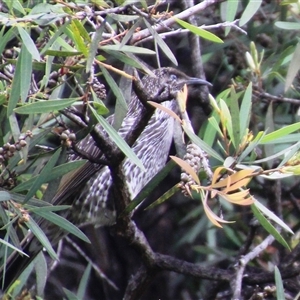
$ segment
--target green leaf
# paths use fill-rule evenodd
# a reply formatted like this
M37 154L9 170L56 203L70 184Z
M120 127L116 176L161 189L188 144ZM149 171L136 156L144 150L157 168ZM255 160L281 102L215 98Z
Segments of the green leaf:
M193 33L205 39L209 40L213 42L219 43L223 43L223 41L218 37L212 33L210 32L195 26L189 23L179 19L175 18L175 20L178 24L187 29Z
M11 196L8 192L4 191L0 191L0 202L11 200Z
M292 22L288 22L278 21L273 24L279 28L287 30L299 30L300 28L300 23Z
M80 282L77 293L77 297L80 299L84 299L85 294L87 289L88 284L88 280L90 276L91 270L91 264L89 263L86 268L80 281Z
M28 257L29 257L26 253L16 247L10 243L6 241L1 238L0 239L0 244L2 244L16 251L22 255L24 255Z
M56 111L61 110L71 105L75 102L81 99L79 98L71 98L67 99L49 100L43 100L35 99L39 101L25 105L19 107L14 109L14 113L15 112L19 114L26 114L43 113Z
M12 9L19 11L22 15L26 15L26 10L25 12L23 5L25 5L18 0L7 0L5 1L10 10L10 11L13 15L13 13Z
M113 51L105 49L103 49L110 57L114 57L119 60L125 64L129 65L135 68L142 69L143 69L143 67L136 59L133 54L125 53L120 52L122 51ZM130 57L130 55L132 56L134 57Z
M79 161L74 161L62 164L53 168L52 170L45 179L46 181L43 183L47 183L68 173L73 170L77 169L86 163L86 160L77 160ZM21 183L14 188L13 191L16 192L24 191L30 189L30 188L34 182L39 176L40 175L36 175L28 180L28 181Z
M287 91L292 84L294 79L296 76L300 68L300 43L298 43L296 47L295 51L292 57L292 59L289 66L286 78L285 87L285 92Z
M228 99L228 104L230 112L232 124L232 132L234 139L236 148L241 143L240 124L240 115L239 110L238 97L236 93L234 88L232 86L230 96Z
M276 139L269 142L262 142L262 144L269 144L267 143L274 144L289 144L297 142L300 140L300 133L296 133L294 134L290 134Z
M47 263L44 255L42 251L41 250L35 259L35 263L34 265L36 272L37 276L36 277L36 287L37 293L38 295L42 295L44 291L46 284L48 276L48 272Z
M120 48L121 48L126 45L128 41L132 38L133 34L137 31L137 29L145 25L142 23L143 19L144 18L140 18L137 22L135 22L133 26L131 26L122 40L120 44Z
M36 237L49 254L50 255L52 259L57 260L58 258L58 257L53 248L52 247L52 246L45 234L33 219L32 217L29 217L29 221L25 222L26 225Z
M36 61L40 61L41 58L40 57L39 51L37 49L35 44L30 36L22 27L18 26L17 26L20 36L22 40L23 44L27 49L30 54L31 54L32 58L36 60Z
M20 82L20 94L21 100L23 103L27 99L32 77L32 56L28 50L27 48L22 46L20 54L20 60L22 79Z
M64 293L65 293L68 300L83 300L79 298L74 294L74 293L65 288L63 288Z
M220 136L224 136L223 135L218 122L214 116L213 116L209 118L208 121L211 126L212 127L214 128L216 132L218 132Z
M256 1L250 0L248 3L248 4L243 12L243 13L240 19L239 24L240 27L244 26L254 15L258 10L260 7L262 3L262 0L254 0Z
M87 45L81 34L81 28L79 25L78 27L79 23L78 21L73 19L68 28L69 32L69 34L74 42L76 46L77 51L82 52L86 58L87 56L88 58L88 50Z
M231 115L228 107L226 103L223 99L220 99L220 105L221 113L222 113L224 117L225 125L227 131L233 144L233 145L235 149L238 145L238 141L235 140L235 136L233 133L233 129Z
M106 22L102 22L101 24L96 30L93 36L93 38L90 45L87 59L86 66L86 73L90 72L92 66L94 62L95 57L99 46L99 44L102 39L102 35L104 31Z
M122 108L123 109L127 111L128 109L127 103L122 92L113 78L109 73L104 67L100 65L100 68L103 75L109 86L116 97L116 99L118 102L118 103Z
M87 31L83 25L83 24L80 20L76 19L73 19L73 22L75 26L76 24L76 28L77 28L79 32L81 37L82 37L86 44L87 43L91 43L91 39L88 32Z
M46 211L42 209L38 209L34 210L34 213L47 220L61 228L70 233L74 235L85 242L90 243L90 241L88 238L81 230L66 219L52 212Z
M154 38L158 45L164 53L166 56L166 57L170 59L172 63L176 66L178 66L178 63L176 58L173 53L169 47L165 42L146 20L145 18L144 21L148 29Z
M179 191L177 184L176 185L172 187L156 200L150 205L145 209L148 209L146 210L151 209L161 204L167 200L177 192Z
M274 155L261 159L253 161L252 163L256 163L255 164L269 161L279 157L285 155L284 159L283 160L278 167L282 166L286 162L298 151L300 144L300 142L299 142L295 144L274 154Z
M292 234L294 234L292 230L278 217L271 211L258 201L256 200L251 206L252 208L255 207L254 209L256 213L256 211L255 209L259 210L261 212L270 219L272 220L284 229ZM274 237L276 238L275 235Z
M32 185L30 189L26 195L24 202L25 203L32 197L33 197L42 184L46 182L49 175L52 171L61 153L61 148L58 148L58 149L51 157L47 163L44 167L41 172Z
M300 129L300 122L298 122L293 124L292 124L281 128L268 134L267 134L261 139L260 144L264 144L272 142L276 142L277 139L282 138L285 136L286 136L295 131Z
M71 21L71 20L72 19L68 20L61 26L56 30L54 34L51 32L53 34L49 41L46 44L41 51L41 55L45 55L45 52L56 42L58 37L62 34L69 25ZM70 52L72 52L71 50Z
M125 45L120 48L120 47L119 43L118 45L109 45L101 46L100 49L106 51L104 50L120 51L132 53L138 54L151 55L155 54L155 51L145 48L140 47L132 46Z
M225 2L221 3L221 11L222 19L225 21L230 22L234 21L236 14L238 9L239 1L233 0L228 0ZM231 26L229 26L225 28L225 36L227 36L231 29ZM225 9L225 13L224 11Z
M211 147L209 146L202 140L192 132L189 129L184 123L182 126L182 127L185 132L191 140L193 142L203 150L211 156L223 163L224 159Z
M68 57L77 56L82 54L82 52L74 51L69 51L53 50L46 50L44 53L44 55L46 55L58 57Z
M2 26L0 38L0 53L3 53L6 46L8 42L14 38L15 27L11 27L8 31L6 26ZM4 31L6 33L3 35Z
M103 102L101 103L95 101L95 98L93 104L93 105L95 109L99 115L105 115L109 113L109 111L107 107L105 106ZM91 91L93 98L97 97L96 96L94 92L95 91Z
M277 266L275 266L274 269L275 280L276 288L276 298L279 299L285 299L284 287L281 275L279 270Z
M9 117L12 113L16 106L19 101L21 92L21 84L22 70L22 66L21 57L20 54L17 60L16 66L13 79L10 93L7 110L7 117Z
M243 159L247 157L249 153L250 153L256 148L258 144L260 144L261 139L263 138L265 133L261 131L262 132L259 132L253 141L249 143L249 145L247 147L241 154L238 158L237 162L239 163L243 161Z
M53 205L49 204L48 206L40 206L42 207L33 206L26 204L26 209L31 212L37 212L35 211L44 212L50 212L59 211L63 210L68 209L72 206L70 205ZM40 201L42 200L37 200Z
M240 140L242 140L244 136L247 132L247 130L249 126L251 113L252 101L252 82L250 82L244 94L244 97L243 97L240 109L240 117L239 115L240 123Z
M137 156L124 140L120 137L118 133L103 117L98 115L94 108L93 109L90 105L90 109L100 125L101 125L108 134L113 141L126 156L128 158L143 171L145 171L145 169L142 163Z
M112 13L108 15L110 16L108 17L112 17L111 18L120 22L127 23L127 22L131 22L138 19L140 17L136 15L127 15Z
M256 206L256 203L255 203L251 205L251 208L253 213L259 222L264 228L267 232L271 234L277 241L285 247L290 250L290 248L288 244L276 229L263 215L260 211Z

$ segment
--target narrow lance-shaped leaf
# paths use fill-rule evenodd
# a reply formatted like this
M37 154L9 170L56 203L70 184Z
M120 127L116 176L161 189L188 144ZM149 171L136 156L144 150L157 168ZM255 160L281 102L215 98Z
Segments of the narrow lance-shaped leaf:
M21 64L21 70L22 78L20 84L20 89L21 93L20 94L21 100L23 103L27 99L32 77L32 56L30 52L28 50L23 43L20 54Z
M272 220L287 231L291 233L292 234L294 234L292 230L278 217L271 211L266 207L258 201L256 200L253 205L258 209L266 216L270 219Z
M228 0L225 2L221 3L221 10L223 11L225 7L226 11L225 21L230 22L234 21L237 11L239 3L239 1L233 0ZM229 26L225 28L225 36L227 36L230 31L231 27Z
M45 211L36 209L35 211L34 209L34 213L51 222L55 224L69 233L71 233L85 242L90 243L90 242L87 236L78 228L66 219L54 213L49 211Z
M68 99L48 100L40 100L36 102L25 105L19 107L14 109L15 112L19 114L26 114L43 113L56 111L61 110L71 105L75 102L81 99L79 98L72 98Z
M182 124L182 127L185 132L191 140L192 141L204 151L221 162L223 162L223 158L211 147L209 146L202 140L196 135L188 129L190 128L184 124Z
M27 49L28 51L32 56L32 58L38 61L40 61L40 55L38 49L37 49L35 44L30 36L21 26L17 26L20 36L24 45Z
M97 28L95 34L94 32L93 38L90 45L86 65L86 71L87 73L90 72L92 66L99 46L100 40L101 42L103 32L104 32L106 22L102 22L99 28Z
M125 141L120 137L118 133L103 117L98 115L94 108L90 106L90 108L93 114L99 123L104 129L119 148L127 157L143 171L145 171L145 169L142 163L137 156Z
M239 116L240 122L240 140L242 140L242 139L246 133L249 126L251 113L252 101L252 83L250 82L244 94L244 97L243 97L240 109L240 118Z
M238 100L238 96L234 88L232 86L230 96L227 101L230 112L232 125L232 131L233 139L235 142L235 147L239 147L238 146L241 142L240 125L240 117Z
M104 45L106 46L102 46L101 49L106 50L110 50L127 52L132 53L150 55L154 55L155 53L155 51L148 49L140 47L132 46L128 46L126 45L120 48L120 45Z
M262 3L262 0L257 0L253 1L249 1L241 17L239 22L239 26L242 26L246 24L254 15L258 10L260 7Z
M58 178L66 174L71 171L76 169L80 167L86 163L86 160L77 160L79 161L74 161L63 164L60 165L53 168L51 172L46 179L45 183L49 182L54 179ZM40 175L36 175L27 181L22 183L18 185L14 188L14 192L18 192L26 190L30 188L33 183L38 177Z
M276 290L276 298L279 299L285 299L284 287L281 275L279 270L277 266L275 266L274 269L275 278Z
M285 240L276 229L263 215L257 207L256 203L257 201L251 206L253 213L260 223L266 230L268 232L280 243L285 247L290 250L290 248L288 244Z
M88 51L87 46L81 34L79 23L77 20L72 20L72 21L69 27L68 26L70 36L71 36L76 46L77 50L83 53L86 58L88 55Z
M182 20L178 19L175 18L175 20L178 24L187 29L193 33L205 39L209 40L213 42L219 43L223 43L223 41L218 37L210 32L198 27L191 24Z
M91 271L92 268L91 263L89 263L84 272L82 277L78 288L77 297L80 299L84 299L85 294L88 284Z
M221 123L222 121L224 126L225 126L231 140L235 148L237 147L237 142L239 142L235 140L235 135L233 134L233 130L232 123L231 114L226 103L223 99L220 99L221 118Z
M9 117L10 116L17 105L19 101L21 92L21 83L22 71L22 67L21 56L19 55L16 66L13 79L10 93L7 110L7 117Z
M61 152L61 148L59 148L52 156L47 163L37 178L32 185L30 189L26 195L24 202L25 203L33 196L34 196L36 192L45 181L47 181L47 178L51 172L55 165L59 157Z
M278 139L290 134L291 133L300 129L300 122L298 122L287 126L285 126L277 130L265 135L260 141L260 144L263 144L273 142L277 139Z
M29 217L29 221L25 222L26 225L36 237L40 242L49 254L51 257L51 258L56 260L58 259L57 255L54 250L51 244L45 234L42 230L33 219L32 217Z
M169 47L165 42L159 35L146 20L145 18L144 21L146 25L150 32L153 36L158 45L165 54L167 58L169 58L174 65L177 66L178 66L178 62L177 62L176 58L173 53Z

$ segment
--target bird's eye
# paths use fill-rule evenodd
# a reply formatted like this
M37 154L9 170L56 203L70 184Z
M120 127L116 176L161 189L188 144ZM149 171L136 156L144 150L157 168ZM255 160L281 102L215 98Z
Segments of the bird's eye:
M170 76L170 80L174 81L177 80L177 76L175 74L171 74Z

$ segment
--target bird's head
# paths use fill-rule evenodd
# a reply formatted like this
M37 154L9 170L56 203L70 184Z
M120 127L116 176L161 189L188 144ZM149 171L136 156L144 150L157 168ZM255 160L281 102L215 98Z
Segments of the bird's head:
M159 87L167 86L171 88L173 94L181 90L186 83L188 90L188 97L189 101L196 100L195 103L201 106L204 112L208 115L211 111L211 107L208 99L203 99L203 93L201 93L204 85L210 87L213 85L207 81L203 79L189 76L177 69L169 67L158 69L153 71L159 83ZM147 81L143 77L144 84L147 84Z

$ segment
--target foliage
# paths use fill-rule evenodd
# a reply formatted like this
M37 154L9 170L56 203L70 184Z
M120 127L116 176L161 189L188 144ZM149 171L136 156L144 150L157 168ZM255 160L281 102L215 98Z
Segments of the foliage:
M256 282L257 291L249 281L256 276L250 266L241 264L243 254L264 274L271 274L276 291L268 294L278 298L294 294L283 280L289 277L285 272L294 261L285 266L291 252L296 261L299 246L292 235L299 231L299 149L299 87L298 78L299 64L298 17L300 4L296 1L230 1L205 1L194 5L194 10L176 11L176 3L161 5L157 2L150 5L147 1L116 1L116 7L109 1L3 1L0 14L0 50L1 56L0 83L0 143L1 183L0 200L1 235L0 242L1 272L5 273L8 259L13 250L23 254L23 242L35 235L52 259L58 258L57 252L39 225L46 220L88 243L90 238L63 216L72 203L55 203L55 197L61 178L83 167L88 158L67 162L68 150L92 131L96 123L100 123L111 141L143 171L143 166L137 156L118 134L118 129L127 110L127 102L131 94L131 84L118 83L124 80L137 80L131 73L131 67L150 75L151 71L145 61L151 61L154 66L171 65L181 67L177 37L186 42L186 34L191 32L202 39L202 58L206 73L213 85L209 98L213 110L207 121L201 124L200 133L195 133L186 114L186 91L176 96L183 113L179 116L169 112L180 124L186 138L206 153L201 162L209 161L209 166L196 170L182 158L175 156L140 193L124 211L127 216L153 191L160 191L161 183L177 163L191 181L187 184L182 182L160 192L161 197L153 198L145 214L154 216L160 209L168 211L175 220L173 226L179 229L168 252L173 254L188 245L190 249L182 257L201 265L219 268L222 262L227 267L236 263L237 269L227 278L234 278L235 288L219 286L235 297L253 297L265 288L265 282ZM22 291L31 271L36 269L38 296L43 297L47 279L47 263L41 254L28 267L18 281L11 286L4 299L13 299ZM212 293L205 282L178 278L174 291L204 298L226 299ZM66 298L84 299L89 292L88 280L92 275L91 268L98 271L103 281L107 279L98 266L87 264L79 286L63 287ZM242 292L242 278L237 275L247 267L250 280L243 283L246 288ZM116 121L112 124L103 117L114 111ZM192 24L192 13L201 16L201 24ZM116 104L111 105L106 94L109 89L114 96ZM181 189L190 198L171 197ZM267 233L272 237L271 243L263 244ZM213 11L214 19L205 15L205 9ZM159 240L148 240L158 249ZM185 69L190 69L197 62L191 61ZM161 232L165 228L154 227L153 231ZM166 109L154 102L155 109ZM275 238L284 248L272 243ZM264 245L261 250L255 250L258 245ZM138 227L144 228L141 220ZM260 225L265 231L257 230ZM177 208L185 206L182 212Z

